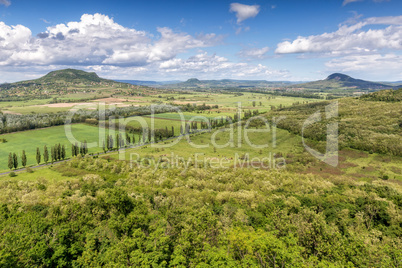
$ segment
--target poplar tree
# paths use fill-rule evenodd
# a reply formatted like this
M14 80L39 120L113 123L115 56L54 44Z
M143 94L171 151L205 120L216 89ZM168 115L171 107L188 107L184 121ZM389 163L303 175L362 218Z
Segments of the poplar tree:
M53 161L57 161L58 159L58 151L57 153L58 149L57 144L55 144L55 145L51 147L51 152L53 159Z
M55 160L55 150L53 145L51 148L51 163L53 164Z
M45 163L47 164L49 159L49 156L47 147L45 144L44 148L44 152L43 155Z
M18 166L18 159L16 153L13 153L13 165L16 170Z
M152 134L150 129L148 127L148 143L152 142L151 141Z
M119 137L119 141L120 145L119 143L120 148L124 147L125 143L124 144L124 140L120 132Z
M41 160L41 155L39 147L37 147L36 154L36 159L38 166L40 164Z
M12 153L9 153L8 162L8 166L11 171L14 165Z
M113 142L114 144L112 135L109 135L109 148L108 146L109 150L113 148Z
M126 137L126 144L129 145L131 143L131 139L128 133L128 132L125 133Z
M61 158L64 160L66 156L66 154L65 145L62 145L61 150Z
M27 162L26 153L25 155L25 150L22 151L21 162L22 166L25 167Z
M57 154L56 157L57 155L57 160L61 160L62 158L61 145L60 142L57 146Z

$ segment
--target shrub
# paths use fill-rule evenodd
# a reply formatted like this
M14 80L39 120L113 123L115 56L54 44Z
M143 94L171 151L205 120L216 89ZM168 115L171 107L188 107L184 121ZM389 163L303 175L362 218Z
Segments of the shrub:
M9 175L11 177L16 177L17 176L15 172L10 172Z

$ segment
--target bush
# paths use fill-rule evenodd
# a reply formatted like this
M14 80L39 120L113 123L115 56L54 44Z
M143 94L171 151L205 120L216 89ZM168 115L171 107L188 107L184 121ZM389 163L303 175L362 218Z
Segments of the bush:
M35 172L29 167L27 167L26 170L26 172L31 173Z
M16 177L17 176L15 172L10 172L9 175L11 177Z

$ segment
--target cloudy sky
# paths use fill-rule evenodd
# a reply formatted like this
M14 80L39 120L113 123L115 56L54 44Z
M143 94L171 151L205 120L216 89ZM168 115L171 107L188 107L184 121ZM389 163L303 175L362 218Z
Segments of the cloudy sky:
M194 77L201 79L253 79L305 81L322 79L334 72L340 72L359 78L376 81L393 81L402 80L402 0L270 0L258 1L194 0L103 1L83 0L58 1L0 0L0 83L36 78L52 70L71 68L97 72L101 76L107 78L141 80L184 80Z

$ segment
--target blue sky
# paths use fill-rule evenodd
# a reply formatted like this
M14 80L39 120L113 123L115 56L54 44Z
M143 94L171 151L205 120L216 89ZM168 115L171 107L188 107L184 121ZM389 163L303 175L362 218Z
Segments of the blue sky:
M120 79L151 80L185 80L194 76L200 79L252 79L304 81L322 79L334 72L341 72L359 78L376 81L391 81L402 80L402 0L276 0L254 1L198 0L168 1L164 0L136 1L52 1L0 0L0 83L35 78L55 69L76 68L88 71L95 71L102 77Z

